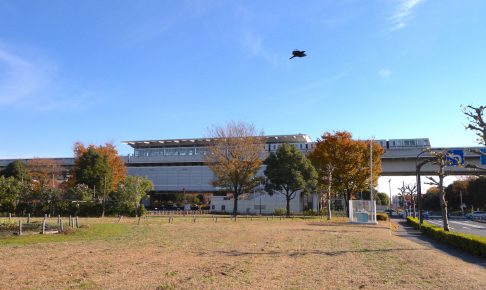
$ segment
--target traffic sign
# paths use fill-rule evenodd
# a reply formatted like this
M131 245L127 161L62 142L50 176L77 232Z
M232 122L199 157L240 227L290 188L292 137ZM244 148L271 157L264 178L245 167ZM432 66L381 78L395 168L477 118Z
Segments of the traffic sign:
M447 155L446 157L449 163L449 165L454 166L463 165L464 163L464 151L459 149L455 149L453 150L449 150L447 151Z
M481 165L486 165L486 148L483 148L479 150L484 154L480 155L480 161Z

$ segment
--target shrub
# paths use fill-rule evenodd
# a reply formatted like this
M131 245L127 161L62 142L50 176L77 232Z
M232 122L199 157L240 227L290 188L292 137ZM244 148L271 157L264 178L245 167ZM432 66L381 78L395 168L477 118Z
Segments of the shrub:
M317 214L315 211L311 210L305 210L304 212L303 210L303 215L306 216L316 216Z
M278 208L274 210L274 215L281 216L285 215L286 214L286 210L282 208Z
M482 257L486 257L486 237L482 237L470 234L461 233L444 231L442 228L428 224L429 223L424 222L421 227L421 230L423 234L433 239L466 251L475 255ZM417 218L407 217L407 223L417 229L419 228L419 222Z
M376 219L379 221L387 221L388 219L388 215L385 213L377 213L376 215Z

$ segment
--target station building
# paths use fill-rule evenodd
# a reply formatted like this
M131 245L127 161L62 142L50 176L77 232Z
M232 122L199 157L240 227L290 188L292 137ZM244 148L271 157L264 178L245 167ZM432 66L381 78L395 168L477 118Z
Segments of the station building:
M129 175L147 176L154 183L154 191L150 196L150 202L146 205L152 208L162 208L167 205L167 201L179 195L190 195L197 196L208 204L211 199L211 210L231 212L233 207L233 201L228 193L222 189L213 186L214 174L204 162L204 157L208 152L208 147L212 140L208 138L198 138L194 139L177 139L130 141L123 142L133 148L133 153L126 157L126 164ZM253 192L244 195L239 203L239 211L246 213L272 213L275 208L285 207L285 198L280 193L270 197L257 189ZM265 136L264 152L263 159L276 150L283 144L291 144L305 154L311 151L314 144L309 136L304 134L295 134L293 135L277 135ZM299 212L308 208L314 208L316 203L312 198L306 197L302 200L299 195L292 203L292 211ZM263 175L264 166L258 171L258 175Z

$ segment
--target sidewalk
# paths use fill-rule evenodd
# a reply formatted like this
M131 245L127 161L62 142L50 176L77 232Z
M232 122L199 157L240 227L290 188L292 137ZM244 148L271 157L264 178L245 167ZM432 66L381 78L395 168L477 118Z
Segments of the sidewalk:
M402 219L391 219L391 221L398 225L398 229L394 234L399 237L405 238L423 246L437 250L447 254L458 258L466 262L480 266L486 269L486 259L481 258L468 253L445 244L440 243L432 239L422 235L421 232L406 224L406 221Z

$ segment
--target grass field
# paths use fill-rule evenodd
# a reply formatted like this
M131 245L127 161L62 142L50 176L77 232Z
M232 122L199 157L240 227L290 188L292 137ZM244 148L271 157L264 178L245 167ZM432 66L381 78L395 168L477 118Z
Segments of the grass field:
M119 224L115 218L97 219L81 219L81 225L90 225L71 234L0 237L0 289L345 289L486 289L486 270L482 268L419 245L391 234L388 223L371 226L352 225L341 222L328 223L317 220L239 219L235 222L227 218L219 218L216 224L211 218L199 219L194 224L190 217L174 219L174 223L169 224L167 218L150 218L137 225L136 219L124 218Z

